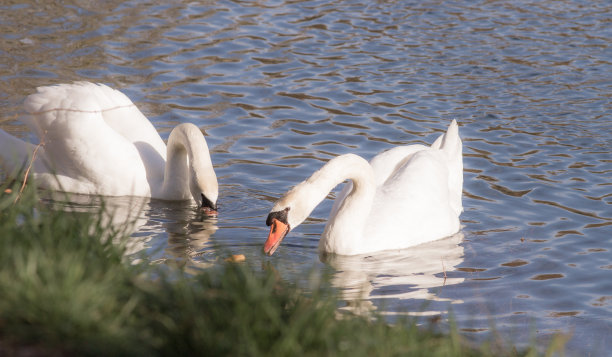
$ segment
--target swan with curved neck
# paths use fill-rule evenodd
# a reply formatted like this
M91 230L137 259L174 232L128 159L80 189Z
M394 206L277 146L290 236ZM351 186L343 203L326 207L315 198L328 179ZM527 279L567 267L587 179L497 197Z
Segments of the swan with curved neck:
M193 197L200 205L207 206L216 211L216 202L218 194L218 184L206 142L200 131L195 125L188 123L178 125L172 131L168 139L166 163L164 172L163 183L159 185L154 185L154 189L161 187L159 192L152 192L152 197L173 200L180 199L187 200Z
M290 230L300 225L334 187L346 180L350 181L336 199L329 218L319 241L319 252L353 255L385 250L404 248L449 236L460 230L459 216L462 210L461 197L463 179L462 150L456 122L453 120L445 133L429 147L421 145L398 147L379 154L369 163L358 155L348 154L339 156L331 160L309 178L296 186L276 202L268 216L266 222L271 228L263 250L267 254L272 255Z
M104 85L85 82L78 82L37 88L37 92L27 97L23 104L28 115L22 120L38 136L40 143L35 145L23 141L0 130L0 163L7 173L15 173L31 164L30 176L42 188L74 193L110 196L139 196L170 200L191 200L210 213L215 214L218 194L218 185L206 141L200 130L194 124L184 123L174 128L170 134L167 147L151 123L125 95Z

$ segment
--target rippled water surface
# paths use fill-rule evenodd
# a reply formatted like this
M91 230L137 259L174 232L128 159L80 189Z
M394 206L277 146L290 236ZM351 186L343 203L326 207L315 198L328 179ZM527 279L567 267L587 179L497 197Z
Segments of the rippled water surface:
M575 354L607 354L612 345L612 260L612 46L612 5L608 2L574 1L495 2L485 1L274 1L156 2L128 1L39 3L16 0L0 6L0 126L15 135L28 138L27 129L18 122L23 98L37 86L79 80L99 81L123 90L152 121L164 139L178 122L193 122L206 133L220 183L220 215L207 220L185 205L153 201L112 200L120 212L132 212L137 218L132 247L154 262L175 261L202 268L218 263L228 252L246 255L248 264L276 269L282 277L308 287L324 272L330 272L347 302L343 308L377 309L390 316L407 313L445 321L451 311L464 335L477 340L499 333L503 339L522 347L533 338L545 343L557 332L571 335L567 348ZM316 249L334 194L316 209L307 223L292 231L274 257L264 257L260 250L267 233L265 218L273 201L332 157L352 151L368 159L391 146L432 142L454 117L458 120L464 145L464 208L462 233L448 239L399 252L320 260ZM86 209L97 204L85 197L76 206Z

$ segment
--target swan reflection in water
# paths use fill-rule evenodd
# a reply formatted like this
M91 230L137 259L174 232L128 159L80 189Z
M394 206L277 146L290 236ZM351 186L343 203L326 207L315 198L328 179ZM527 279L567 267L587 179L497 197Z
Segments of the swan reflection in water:
M455 235L402 250L393 250L354 256L346 256L330 254L320 256L321 260L336 270L331 280L334 287L340 288L340 297L348 304L341 309L357 313L366 313L376 309L375 301L380 305L390 304L394 300L401 300L412 299L419 301L434 301L454 303L462 303L462 300L451 300L439 297L435 292L445 286L462 283L464 278L447 277L447 273L463 262L464 249L461 243L464 235L460 232ZM439 315L442 311L422 311L409 312L397 311L391 314L400 314L405 313L416 316Z
M129 237L126 242L126 255L131 262L149 261L153 264L179 265L189 272L211 267L218 263L211 237L218 229L217 218L208 216L187 203L155 200L139 197L101 197L72 194L58 194L45 198L52 209L59 209L68 212L98 213L103 208L101 227L114 229ZM404 249L350 256L330 254L321 255L320 259L335 270L331 280L332 285L340 290L340 297L347 303L342 309L358 313L375 310L376 306L397 300L432 301L458 303L463 301L440 298L436 292L445 286L462 283L465 279L445 276L463 261L463 234L459 233L450 237ZM442 311L421 311L410 311L410 315L439 315ZM202 256L211 251L212 257Z
M163 201L142 197L125 196L117 197L100 197L88 195L57 193L49 193L45 199L51 209L60 210L72 213L84 213L97 214L101 212L100 219L100 226L109 231L119 245L119 237L128 237L125 241L125 255L134 263L146 260L154 264L164 263L175 264L185 267L187 271L200 268L210 267L214 264L198 257L205 247L211 246L210 236L217 231L217 218L208 215L186 202ZM114 236L112 232L119 232Z

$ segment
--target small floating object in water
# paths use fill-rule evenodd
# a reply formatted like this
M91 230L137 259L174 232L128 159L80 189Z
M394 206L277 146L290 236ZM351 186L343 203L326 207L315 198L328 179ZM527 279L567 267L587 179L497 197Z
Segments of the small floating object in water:
M5 195L6 194L10 194L12 193L12 189L8 188L4 190Z
M225 262L236 263L247 261L245 255L241 254L236 254L238 255L233 255L229 257L224 260Z

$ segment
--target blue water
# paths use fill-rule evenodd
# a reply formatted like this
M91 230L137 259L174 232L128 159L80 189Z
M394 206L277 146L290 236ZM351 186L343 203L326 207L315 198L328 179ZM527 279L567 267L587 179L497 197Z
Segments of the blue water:
M185 205L144 200L144 210L127 209L139 217L133 234L134 248L153 262L181 263L196 270L217 264L228 254L244 254L249 264L259 270L262 264L306 288L318 283L322 273L330 272L347 302L345 309L376 309L392 319L399 314L419 315L424 324L439 315L444 326L451 313L463 335L478 342L492 337L504 345L524 346L534 340L544 345L556 334L568 335L567 350L576 355L605 355L612 347L612 274L612 100L612 4L605 2L544 0L536 2L442 1L354 1L170 2L112 1L97 3L71 1L45 6L23 0L0 6L0 127L21 137L31 137L19 120L22 99L37 86L79 80L100 81L124 91L152 121L164 139L178 122L193 122L207 135L220 185L220 215L207 220ZM260 253L266 234L265 218L275 199L335 155L351 152L367 158L395 145L432 142L456 117L464 144L464 206L462 234L423 247L371 256L320 261L316 247L332 202L326 199L303 225L291 232L273 258ZM132 204L118 198L116 207L130 208ZM82 209L97 205L83 198Z

